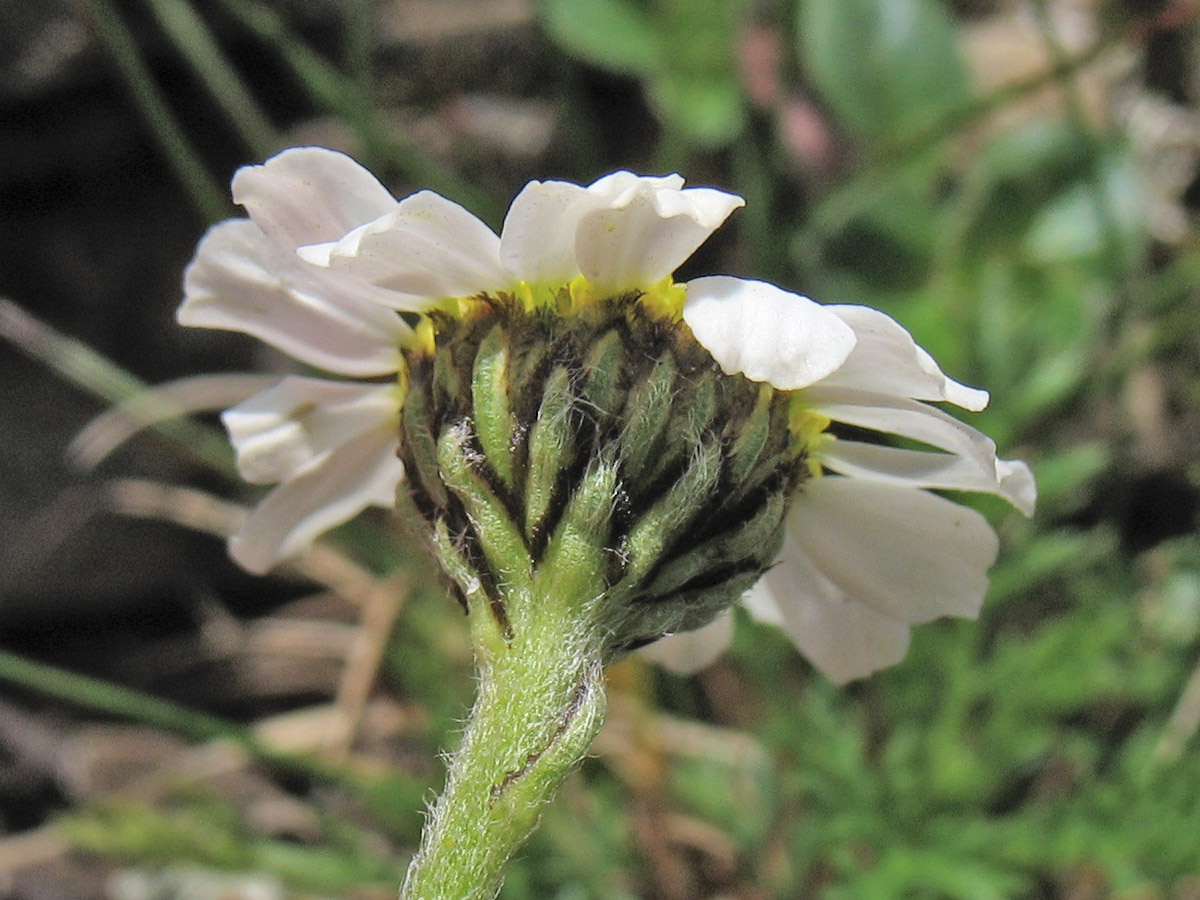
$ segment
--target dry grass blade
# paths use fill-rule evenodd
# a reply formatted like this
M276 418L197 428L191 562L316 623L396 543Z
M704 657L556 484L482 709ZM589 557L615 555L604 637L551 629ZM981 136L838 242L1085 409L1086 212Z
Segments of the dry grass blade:
M39 363L80 390L110 404L121 405L148 392L146 384L84 343L49 326L7 297L0 295L0 336L29 358ZM175 449L197 459L215 472L233 474L227 441L213 429L191 420L178 418L175 412L155 417L154 430L171 439Z
M347 657L334 706L342 713L343 726L338 733L330 729L325 751L340 762L347 757L367 704L372 689L376 682L383 656L396 619L409 592L407 578L404 575L376 580L367 594L361 598L361 610L358 630Z
M0 839L0 875L7 875L37 865L50 862L63 856L71 847L55 825L47 825L34 830L20 833Z
M241 526L248 513L245 507L219 499L209 494L194 489L164 484L142 479L125 478L112 480L106 486L108 504L118 513L129 516L167 521L189 529L227 538Z
M1155 748L1153 759L1154 763L1163 764L1176 760L1183 752L1186 745L1200 727L1200 664L1193 671L1163 731Z
M67 448L68 459L82 470L89 471L99 464L116 449L140 431L165 421L197 413L221 410L237 404L278 382L276 376L247 374L219 374L184 378L149 389L117 405L98 416L76 435Z
M290 563L287 568L329 589L346 602L360 609L356 634L347 650L334 708L339 715L327 725L325 749L337 759L346 758L377 675L393 625L407 595L407 578L403 575L380 579L328 544L318 543L304 556ZM238 529L247 515L245 508L197 490L138 479L119 479L108 483L108 502L119 514L163 520L226 539Z

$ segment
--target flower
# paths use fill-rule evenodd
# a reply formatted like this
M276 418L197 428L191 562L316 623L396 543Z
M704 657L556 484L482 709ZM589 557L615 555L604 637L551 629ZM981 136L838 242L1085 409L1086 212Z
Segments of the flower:
M181 324L246 331L307 364L353 381L292 376L223 415L243 474L251 483L276 484L231 542L231 553L247 569L260 572L307 547L317 535L372 505L391 506L405 471L397 455L408 349L429 343L429 317L460 310L474 298L502 298L564 316L609 298L633 296L652 315L690 333L725 374L768 385L790 397L790 428L807 473L793 499L782 556L745 598L751 614L781 626L818 668L840 683L900 660L912 625L941 616L977 616L998 542L983 516L930 490L964 490L997 494L1030 515L1036 496L1027 466L999 459L992 441L929 402L982 410L988 395L950 380L894 319L867 307L824 305L762 282L717 275L675 285L673 273L744 201L714 188L687 188L677 174L655 179L618 171L585 187L560 181L531 182L515 197L499 236L461 206L426 190L396 201L369 172L344 155L318 148L296 148L235 174L232 194L250 218L219 223L204 237L185 277ZM729 634L727 617L696 631L671 637L649 650L679 667L704 661ZM932 449L899 448L831 436L831 421L909 439Z

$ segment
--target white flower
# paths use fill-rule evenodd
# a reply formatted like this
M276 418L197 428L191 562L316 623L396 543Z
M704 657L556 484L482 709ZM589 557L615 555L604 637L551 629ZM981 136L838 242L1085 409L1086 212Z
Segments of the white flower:
M946 401L976 411L988 396L948 379L902 327L880 312L858 306L823 306L768 284L723 276L701 278L670 289L671 275L744 201L719 190L686 188L678 175L650 179L619 171L585 187L564 182L531 182L515 198L499 236L459 205L426 190L397 201L367 171L343 155L317 148L298 148L236 173L232 192L250 218L219 223L205 236L186 275L182 324L244 331L306 363L354 382L292 377L224 414L246 480L277 484L230 543L235 559L254 572L304 550L317 535L371 505L391 506L403 469L397 458L400 350L413 333L396 311L418 314L449 298L512 293L535 299L582 282L593 298L654 289L682 299L682 319L725 372L796 392L797 429L812 429L808 460L814 471L795 500L782 559L746 598L752 613L782 626L816 665L838 682L861 676L903 657L910 625L944 615L976 616L998 541L982 516L927 489L971 490L998 494L1029 514L1036 492L1027 466L998 459L990 440L925 401ZM729 632L727 619L688 635L672 636L650 650L679 666L700 662ZM828 420L917 440L931 450L892 448L820 435Z

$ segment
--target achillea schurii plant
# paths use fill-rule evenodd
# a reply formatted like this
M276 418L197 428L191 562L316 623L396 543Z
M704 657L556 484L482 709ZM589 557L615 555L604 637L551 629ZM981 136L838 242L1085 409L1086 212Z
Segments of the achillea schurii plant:
M245 479L275 486L230 543L233 556L250 571L263 572L370 505L399 506L422 534L469 618L479 672L477 701L401 895L416 900L493 897L504 863L535 826L541 807L591 745L604 713L603 665L636 647L681 668L711 660L728 639L734 602L784 629L816 667L840 683L902 659L912 625L943 616L977 615L998 541L983 516L930 490L995 493L1030 515L1036 487L1025 464L999 459L992 441L929 402L981 410L988 395L949 379L898 323L862 305L822 305L767 283L722 275L675 283L671 275L744 201L720 190L684 187L683 178L613 173L589 185L532 181L514 199L499 237L463 207L427 190L397 201L371 174L343 154L299 147L236 173L232 193L250 217L218 224L205 236L187 273L180 323L248 333L341 380L292 377L223 414ZM905 448L834 436L836 422L909 440Z

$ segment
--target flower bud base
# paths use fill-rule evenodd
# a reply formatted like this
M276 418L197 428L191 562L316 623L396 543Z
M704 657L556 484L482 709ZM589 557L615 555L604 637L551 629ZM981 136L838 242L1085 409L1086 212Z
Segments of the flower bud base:
M522 585L577 563L598 573L594 596L579 599L581 613L606 632L603 660L672 632L702 626L739 598L773 561L781 544L785 507L807 473L803 451L788 426L789 396L768 386L723 373L680 321L655 312L636 294L582 305L571 313L528 307L509 295L461 301L454 314L433 312L424 346L407 351L408 392L401 419L401 443L407 478L402 490L467 609L476 603L489 609L501 633L511 637Z

